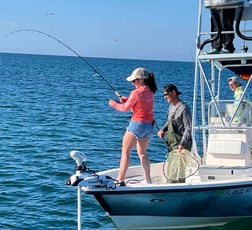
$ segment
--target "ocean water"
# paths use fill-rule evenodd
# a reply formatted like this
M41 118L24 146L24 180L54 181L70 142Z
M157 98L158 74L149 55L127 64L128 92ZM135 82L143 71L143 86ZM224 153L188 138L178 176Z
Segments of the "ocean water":
M107 105L110 98L117 99L113 91L99 76L95 76L94 71L77 57L73 57L9 54L0 54L1 75L0 94L0 116L1 120L0 137L0 173L1 177L0 190L0 229L38 229L77 229L77 193L74 187L66 186L65 182L75 171L75 163L71 158L69 154L72 149L83 151L88 157L87 165L91 170L99 171L118 166L120 158L121 139L130 118L130 113L120 113ZM162 96L162 87L168 83L175 83L182 92L181 98L191 107L193 94L194 64L189 62L154 61L87 58L88 62L114 87L123 95L127 95L134 87L124 79L137 67L142 66L154 72L159 90L155 95L155 115L157 123L161 126L165 119L168 105ZM82 229L117 229L101 208L93 197L82 194ZM160 139L154 134L149 147L148 152L151 161L156 162L164 160L166 152L166 147ZM243 222L225 226L205 229L249 229L250 222ZM131 164L138 164L139 160L135 151L132 151Z

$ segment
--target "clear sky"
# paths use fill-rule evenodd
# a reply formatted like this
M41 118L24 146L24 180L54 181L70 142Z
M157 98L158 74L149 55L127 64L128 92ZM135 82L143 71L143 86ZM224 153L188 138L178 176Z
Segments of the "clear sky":
M39 30L54 36L65 43L82 56L87 57L99 57L120 58L181 61L193 61L197 28L198 0L0 0L1 9L0 18L1 37L0 38L0 52L21 53L49 54L64 55L74 55L60 44L46 36L31 32L20 32L7 36L5 35L15 30L30 29Z

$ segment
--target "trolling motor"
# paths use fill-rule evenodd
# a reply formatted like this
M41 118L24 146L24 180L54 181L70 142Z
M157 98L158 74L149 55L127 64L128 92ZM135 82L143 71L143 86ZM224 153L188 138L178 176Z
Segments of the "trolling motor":
M109 176L105 175L99 175L92 171L86 167L85 162L87 159L86 155L79 151L73 150L69 153L72 158L76 163L76 173L69 178L66 183L66 185L79 186L89 187L102 188L111 189L115 189L116 187L115 179Z
M105 188L107 190L112 189L116 189L116 185L114 182L115 180L109 176L103 175L99 175L92 171L86 167L85 162L87 160L87 156L83 153L79 151L73 150L69 153L72 158L76 163L76 173L69 178L66 183L66 185L76 186L77 190L77 197L78 225L76 229L81 230L81 221L82 217L81 212L81 191L83 187L88 188L93 188L103 189Z
M70 153L70 155L76 163L76 174L79 174L85 172L87 169L85 163L86 159L87 161L87 156L83 153L79 151L73 150Z
M88 171L88 175L90 175L90 171L87 168L85 164L86 159L87 161L87 156L83 153L79 151L73 150L70 152L70 156L71 156L74 161L75 159L76 165L76 173L69 178L66 183L66 185L78 186L79 182L83 180L85 176L84 173L85 175Z

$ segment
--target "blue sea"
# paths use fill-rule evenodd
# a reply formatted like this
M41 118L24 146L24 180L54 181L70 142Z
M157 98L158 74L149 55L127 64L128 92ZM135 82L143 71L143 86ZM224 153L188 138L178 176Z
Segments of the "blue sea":
M65 229L72 230L77 229L77 192L75 187L65 185L67 180L75 171L75 163L71 158L69 154L71 150L78 150L83 152L88 156L87 167L95 171L118 167L119 163L122 136L132 114L119 112L109 107L108 102L110 98L117 99L111 87L84 62L79 57L14 54L0 53L1 76L0 93L0 116L1 120L0 137L0 173L1 177L0 190L0 229L20 230L39 229ZM182 93L181 97L191 108L193 96L194 63L186 62L132 60L97 58L85 58L121 95L127 96L134 86L125 80L132 70L140 66L146 68L154 73L159 90L155 95L155 115L157 124L161 126L165 120L168 105L162 96L162 89L165 84L172 83L176 84ZM82 229L117 229L92 196L82 194ZM156 134L157 128L150 143L148 152L151 162L164 161L166 153L166 147ZM219 227L204 228L213 230L232 229L249 229L250 222L242 222ZM140 163L134 149L131 159L131 166Z

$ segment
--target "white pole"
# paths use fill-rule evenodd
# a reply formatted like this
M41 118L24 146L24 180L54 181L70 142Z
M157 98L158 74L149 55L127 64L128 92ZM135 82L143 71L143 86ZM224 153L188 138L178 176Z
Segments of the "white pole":
M78 220L78 230L81 230L81 187L79 186L77 186L77 206L78 218L77 222Z

